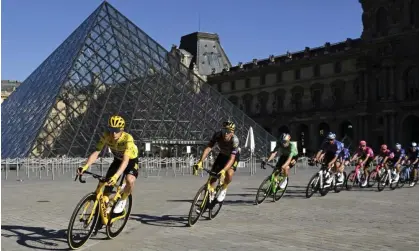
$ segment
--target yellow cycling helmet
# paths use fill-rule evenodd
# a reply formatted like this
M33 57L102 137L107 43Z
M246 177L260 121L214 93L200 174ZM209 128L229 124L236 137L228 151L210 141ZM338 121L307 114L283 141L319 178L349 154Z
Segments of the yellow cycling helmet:
M124 119L120 116L116 115L112 116L111 116L108 122L108 124L109 128L116 129L123 129L125 127L125 123Z
M227 122L223 122L223 128L227 129L227 130L235 132L233 131L235 131L235 127L236 127L234 123L235 122L229 121L225 121Z

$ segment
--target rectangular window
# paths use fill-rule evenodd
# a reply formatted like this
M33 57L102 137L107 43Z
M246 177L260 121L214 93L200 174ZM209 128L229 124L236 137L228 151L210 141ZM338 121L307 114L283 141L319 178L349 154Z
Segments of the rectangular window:
M295 80L300 80L300 69L299 69L295 71Z
M260 85L265 85L266 82L264 81L266 81L265 76L266 75L262 75L261 77L260 75Z
M219 83L218 82L217 87L218 92L222 92L221 85L221 83Z
M232 91L236 90L236 87L235 83L236 85L235 81L232 81L231 84L231 89Z
M282 72L277 72L276 77L276 81L277 83L281 83L282 81Z
M250 88L250 78L247 78L245 81L245 88Z

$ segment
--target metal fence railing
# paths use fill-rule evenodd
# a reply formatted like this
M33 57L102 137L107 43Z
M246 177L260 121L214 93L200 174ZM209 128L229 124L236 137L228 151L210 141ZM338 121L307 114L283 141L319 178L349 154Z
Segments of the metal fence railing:
M15 159L1 159L1 175L3 180L14 179L20 180L37 179L46 179L55 180L63 177L68 178L75 178L76 169L85 163L86 158L49 158L45 159L39 158L19 158ZM139 175L146 178L156 176L183 176L192 175L192 166L198 160L195 158L165 158L147 157L145 158L139 158L139 163L141 168ZM239 162L238 169L241 169L240 173L244 172L250 175L255 175L260 163L256 158L251 157ZM99 158L90 168L89 170L105 175L108 168L113 160L113 158ZM307 158L300 158L297 167L307 167ZM204 163L204 168L210 168L213 163L214 159L207 159ZM293 168L295 173L297 168ZM205 172L201 172L202 177Z

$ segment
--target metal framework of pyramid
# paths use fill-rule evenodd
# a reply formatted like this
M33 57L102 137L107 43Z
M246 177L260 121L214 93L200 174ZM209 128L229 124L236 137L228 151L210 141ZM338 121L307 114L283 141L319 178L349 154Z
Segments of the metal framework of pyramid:
M139 144L159 139L168 140L186 140L207 141L220 126L223 120L230 119L236 123L240 146L244 145L249 127L253 126L256 152L263 155L267 153L270 141L275 139L223 96L175 59L172 55L108 3L104 2L36 69L2 105L1 153L3 158L71 156L87 156L94 148L97 141L106 128L109 115L119 114L126 119L126 131L132 134Z

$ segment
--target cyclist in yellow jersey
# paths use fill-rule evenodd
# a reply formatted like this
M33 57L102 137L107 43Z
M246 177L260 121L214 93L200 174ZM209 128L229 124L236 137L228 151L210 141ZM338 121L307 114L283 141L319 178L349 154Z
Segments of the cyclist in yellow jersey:
M126 181L126 185L122 197L115 206L114 213L121 213L125 207L128 196L132 193L136 179L138 176L138 149L134 142L133 138L129 133L124 132L125 122L122 117L115 115L110 118L108 124L108 132L105 132L96 146L96 151L90 155L85 165L77 170L77 174L81 174L89 168L97 159L101 151L105 145L109 147L114 156L114 159L107 172L106 177L109 185L115 185L121 175L124 174ZM112 187L105 187L105 196L109 196L112 191Z

